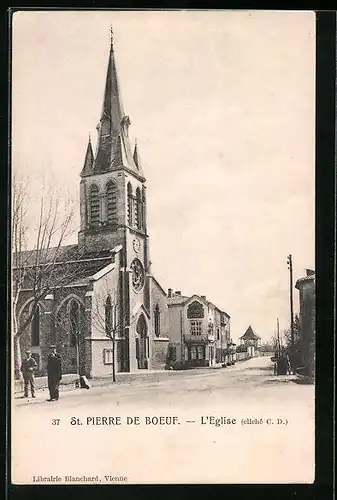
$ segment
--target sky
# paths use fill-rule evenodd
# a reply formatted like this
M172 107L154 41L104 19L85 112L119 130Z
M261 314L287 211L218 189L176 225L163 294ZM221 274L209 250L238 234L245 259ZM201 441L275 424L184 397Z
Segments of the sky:
M315 16L313 12L223 11L73 11L17 12L13 19L12 114L13 171L29 178L29 215L33 225L43 184L64 199L70 196L79 204L79 181L89 135L96 146L96 128L101 112L109 49L109 29L113 27L116 62L124 109L131 119L130 136L137 140L147 184L148 202L148 227L153 274L163 287L181 291L185 295L204 295L231 316L231 333L235 342L250 324L264 342L274 334L278 317L281 330L290 326L288 253L293 255L294 282L315 264L314 175L315 147ZM294 311L299 309L298 291L294 290ZM77 243L76 233L67 243ZM34 231L30 232L30 243L34 244ZM79 228L79 207L75 222Z

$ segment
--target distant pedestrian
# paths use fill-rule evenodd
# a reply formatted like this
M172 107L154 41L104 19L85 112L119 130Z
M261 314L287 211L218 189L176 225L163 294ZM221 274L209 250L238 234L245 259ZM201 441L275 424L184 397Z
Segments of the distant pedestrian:
M20 368L23 376L24 382L24 397L28 397L29 385L30 385L31 394L32 398L35 398L35 387L34 374L34 370L37 366L35 359L31 355L31 351L27 350L26 353L26 357L23 361Z
M50 345L50 353L48 357L47 367L48 381L48 387L50 394L50 398L46 401L55 401L59 399L59 385L62 378L62 361L61 356L57 353L55 345Z

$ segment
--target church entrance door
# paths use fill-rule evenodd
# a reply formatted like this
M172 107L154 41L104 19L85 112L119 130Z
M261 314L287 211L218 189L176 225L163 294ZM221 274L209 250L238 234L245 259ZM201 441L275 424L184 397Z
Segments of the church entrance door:
M138 364L139 369L148 369L148 335L147 337L148 330L146 321L143 315L141 315L138 320L136 329L138 336L137 340L138 346L137 352Z

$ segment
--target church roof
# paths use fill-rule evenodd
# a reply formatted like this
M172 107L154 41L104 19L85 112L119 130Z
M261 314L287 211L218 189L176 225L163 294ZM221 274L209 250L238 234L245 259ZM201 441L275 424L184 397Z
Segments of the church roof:
M40 251L34 250L23 252L21 258L22 266L27 268L25 275L24 284L23 288L30 288L34 280L34 268L36 265L43 266L48 266L48 264L53 263L52 268L49 268L48 279L50 288L57 287L86 285L90 283L90 278L112 261L110 251L91 253L81 253L77 245L69 245L61 247L55 247ZM13 262L15 264L15 256ZM15 266L13 269L15 274Z
M111 37L110 51L109 55L102 109L100 121L97 127L98 135L96 154L92 164L92 168L86 168L81 171L83 176L107 172L124 167L140 177L141 180L145 180L140 163L135 160L131 147L128 130L131 124L130 119L124 112L121 96L117 73L113 42Z
M247 340L257 340L259 339L258 335L254 332L250 324L246 331L240 338L240 339Z
M38 251L35 249L22 252L20 260L24 266L32 266L45 263L52 262L62 263L65 262L88 260L106 260L111 258L110 251L92 252L81 252L77 244L71 245L57 247L51 247L47 249L43 249ZM12 263L15 267L15 256Z

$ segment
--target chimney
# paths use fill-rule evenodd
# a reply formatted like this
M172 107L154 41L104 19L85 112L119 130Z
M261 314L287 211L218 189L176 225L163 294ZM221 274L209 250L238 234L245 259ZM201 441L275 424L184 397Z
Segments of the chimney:
M169 288L168 291L168 298L171 298L173 294L171 293L173 292L172 288Z
M202 298L205 302L206 300L206 296L202 295L201 296L201 300Z
M179 295L180 296L181 295L181 291L175 291L175 295Z

